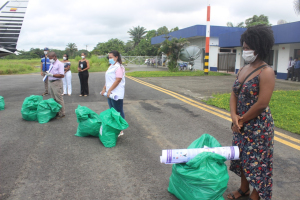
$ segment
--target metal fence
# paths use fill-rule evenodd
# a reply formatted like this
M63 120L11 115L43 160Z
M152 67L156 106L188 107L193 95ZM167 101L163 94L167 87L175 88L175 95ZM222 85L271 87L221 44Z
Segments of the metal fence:
M165 56L161 57L163 56L121 56L123 64L125 65L132 64L140 66L150 66L152 67L165 66L167 59L167 57ZM100 58L106 57L108 56L97 56Z

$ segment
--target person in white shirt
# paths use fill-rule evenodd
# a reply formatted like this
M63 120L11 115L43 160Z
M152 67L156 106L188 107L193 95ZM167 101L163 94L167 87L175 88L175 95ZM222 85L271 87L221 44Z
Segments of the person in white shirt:
M63 55L63 59L62 63L64 64L64 68L65 76L63 79L63 94L61 95L69 94L67 95L71 96L72 90L72 83L71 85L72 74L70 68L71 64L69 60L68 59L68 55L66 54Z
M119 112L121 116L125 119L125 115L123 109L123 102L125 91L125 69L122 63L121 57L119 52L117 51L111 51L109 54L109 61L110 65L106 72L105 77L105 84L101 93L102 96L106 92L107 92L108 102L109 107L114 109ZM114 100L110 98L109 99L110 94L113 94L118 96L118 100ZM123 135L123 131L121 131L119 136Z

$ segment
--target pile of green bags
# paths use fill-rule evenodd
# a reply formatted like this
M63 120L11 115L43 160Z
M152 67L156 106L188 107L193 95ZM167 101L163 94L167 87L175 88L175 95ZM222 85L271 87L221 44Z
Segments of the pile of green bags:
M223 194L227 188L229 177L226 164L224 162L227 160L222 156L214 153L208 152L204 152L199 154L187 163L179 164L174 164L172 167L172 173L170 179L168 191L173 194L179 199L184 200L194 200L198 199L205 200L223 200ZM221 147L220 143L212 136L208 134L204 134L192 143L188 148L203 148L204 146L211 147Z
M78 107L75 111L77 118L77 122L79 123L76 134L75 135L80 137L93 136L98 137L99 135L99 131L101 124L101 120L99 115L95 112L88 108L87 107L78 105Z
M102 121L102 125L101 125L99 133L99 137L101 141L105 147L114 147L116 144L118 136L120 132L121 131L127 129L129 125L128 124L120 115L119 111L118 113L114 108L112 108L105 111L100 114L100 117Z
M22 117L24 120L31 121L37 121L37 109L39 104L43 99L43 97L39 95L32 95L30 96L25 98L25 99L22 105L21 111Z
M75 112L77 117L77 121L79 124L75 136L84 137L89 136L93 136L98 137L105 147L113 147L116 145L119 133L125 129L129 127L128 123L121 117L119 112L118 112L113 108L107 110L103 112L99 115L90 109L84 106L79 105Z
M5 106L5 102L3 97L1 95L0 98L0 110L4 110Z
M53 98L49 98L51 99L41 101L38 105L37 110L37 116L38 122L42 124L45 123L49 122L52 118L56 117L57 113L59 112L62 107L59 103L57 103Z

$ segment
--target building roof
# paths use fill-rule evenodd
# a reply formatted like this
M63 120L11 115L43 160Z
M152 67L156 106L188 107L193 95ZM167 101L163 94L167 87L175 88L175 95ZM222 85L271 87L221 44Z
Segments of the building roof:
M300 43L300 32L299 34L300 26L300 21L299 21L297 22L296 22L284 24L272 26L272 29L274 34L275 44L299 43ZM236 47L241 46L240 43L240 39L243 32L244 31L239 31L228 34L229 33L220 34L219 39L219 46L222 47Z
M247 28L232 27L218 26L211 26L210 31L210 37L219 37L219 47L237 47L241 46L240 43L240 39L242 34ZM272 29L274 34L275 44L298 43L300 43L300 21L284 24L272 26ZM200 37L206 37L206 25L196 25L194 26L188 27L180 30L169 33L168 36L172 36L168 39L171 40L173 37L178 38L186 38L188 39ZM151 44L158 44L162 43L165 39L165 35L160 35L151 39Z
M206 35L206 25L197 25L189 27L169 33L168 36L172 36L168 39L171 40L173 37L178 38L188 38L205 37ZM239 31L244 31L247 29L235 27L214 26L211 26L210 29L210 36L213 37L218 37L222 34L234 32ZM153 45L162 43L165 39L164 37L167 35L161 35L159 36L153 37L151 40L151 44Z

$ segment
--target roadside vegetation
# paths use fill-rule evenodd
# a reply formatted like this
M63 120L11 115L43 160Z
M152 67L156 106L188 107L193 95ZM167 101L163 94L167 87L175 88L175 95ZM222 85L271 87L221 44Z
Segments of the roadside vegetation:
M294 90L288 91L277 90L279 91L274 91L269 105L274 121L276 127L295 133L300 134L300 117L299 113L300 107L299 101L300 97L300 90L292 91ZM211 105L230 111L229 102L230 94L226 93L224 94L216 94L211 98L204 102L208 103L207 104Z
M16 60L8 59L0 59L0 75L22 74L36 73L40 72L41 59L20 59ZM86 58L88 59L90 63L90 67L89 72L103 72L107 70L108 66L109 66L108 61L105 57L100 59L96 56L92 56L91 58ZM71 65L71 69L72 73L76 73L78 72L77 67L78 69L78 62L81 58L78 56L74 58L76 59L70 59ZM60 57L59 60L63 60Z
M207 75L204 74L204 71L200 71L198 70L196 71L179 71L175 72L165 71L140 71L130 72L126 73L127 76L138 77L142 77L140 78L147 77L162 77L177 76L207 76ZM220 76L224 76L231 75L226 73L213 72L209 72L208 76Z

